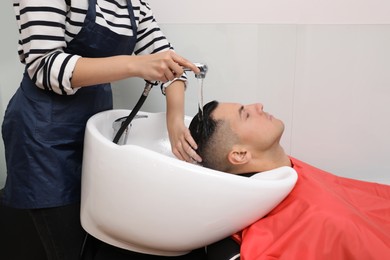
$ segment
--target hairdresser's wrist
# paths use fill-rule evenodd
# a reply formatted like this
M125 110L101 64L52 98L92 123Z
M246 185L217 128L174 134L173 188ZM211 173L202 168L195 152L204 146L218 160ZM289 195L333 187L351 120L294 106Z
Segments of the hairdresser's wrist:
M166 94L166 89L170 87L174 82L178 81L183 83L184 85L184 90L186 89L187 85L186 79L180 78L176 78L173 80L162 84L162 92L165 96Z

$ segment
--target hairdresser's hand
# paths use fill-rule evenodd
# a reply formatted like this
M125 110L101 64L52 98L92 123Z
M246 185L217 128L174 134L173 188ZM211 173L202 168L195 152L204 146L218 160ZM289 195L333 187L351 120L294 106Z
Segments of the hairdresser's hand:
M195 162L193 161L201 162L201 157L194 151L198 148L196 144L190 133L189 129L185 126L184 121L184 95L185 87L184 82L180 81L174 81L170 86L166 88L167 110L167 127L171 144L172 151L176 157L182 160L189 162Z
M173 124L169 131L169 136L171 144L172 151L176 157L182 160L193 163L202 161L200 156L196 152L197 146L188 129L183 123L178 122L177 124Z
M196 74L200 73L199 69L192 63L179 55L172 50L163 52L149 55L132 56L136 59L134 64L130 65L137 75L138 76L146 80L155 81L167 82L179 77L184 73L183 68L188 68L192 70Z

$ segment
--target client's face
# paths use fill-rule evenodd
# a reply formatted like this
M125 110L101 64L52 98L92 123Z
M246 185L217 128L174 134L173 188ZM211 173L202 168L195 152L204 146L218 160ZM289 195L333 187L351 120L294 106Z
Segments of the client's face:
M280 141L281 136L284 130L284 123L263 110L263 105L259 103L247 105L243 105L236 103L220 103L212 114L215 119L221 119L229 121L232 129L238 136L242 144L246 144L254 146L258 149L265 150L275 143Z

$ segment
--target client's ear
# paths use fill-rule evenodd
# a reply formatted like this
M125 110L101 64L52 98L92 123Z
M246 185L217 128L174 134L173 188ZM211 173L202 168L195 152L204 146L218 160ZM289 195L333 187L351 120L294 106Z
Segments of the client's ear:
M238 147L234 148L229 152L228 157L229 162L234 165L238 165L245 164L250 161L251 157L251 153L247 150L241 147L242 148L236 148Z

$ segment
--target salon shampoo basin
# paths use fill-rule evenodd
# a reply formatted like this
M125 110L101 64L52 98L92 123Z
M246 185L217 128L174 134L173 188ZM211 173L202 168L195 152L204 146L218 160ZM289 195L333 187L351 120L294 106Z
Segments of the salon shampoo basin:
M82 175L81 219L83 228L91 235L102 241L120 248L143 253L170 256L182 255L194 249L205 246L228 236L242 229L264 216L284 199L296 184L297 173L291 167L283 167L270 171L256 174L249 178L216 171L176 159L172 153L166 129L165 113L155 113L139 112L138 115L148 116L133 120L126 144L120 145L113 143L114 131L112 124L115 120L129 114L130 110L109 110L97 114L91 117L86 126ZM190 123L191 118L185 117L186 125Z

